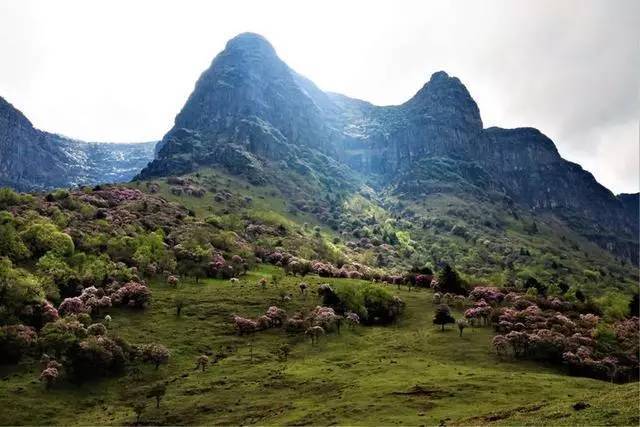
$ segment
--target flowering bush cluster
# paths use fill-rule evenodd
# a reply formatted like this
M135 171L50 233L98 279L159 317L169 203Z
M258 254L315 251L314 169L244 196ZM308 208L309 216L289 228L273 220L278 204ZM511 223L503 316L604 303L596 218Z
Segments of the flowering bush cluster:
M310 313L308 317L308 322L309 326L320 326L326 331L330 330L334 328L339 329L341 322L342 318L336 314L333 308L329 307L316 306Z
M128 282L111 294L111 299L114 304L126 305L133 308L145 308L150 304L151 296L151 291L146 285L136 282Z
M245 273L248 268L248 266L244 259L238 255L233 255L229 261L225 260L224 256L219 253L214 253L208 265L207 272L208 277L223 279L228 279L239 276Z
M505 296L498 288L494 287L477 286L469 293L469 298L474 301L484 300L489 303L501 303Z
M496 330L500 333L493 338L493 345L498 355L532 359L566 364L572 373L587 376L618 381L627 381L638 377L640 335L638 329L638 318L619 321L610 326L601 321L597 315L590 313L582 314L571 311L557 311L567 309L567 303L556 298L546 301L544 305L548 309L543 309L537 304L509 292L503 299L508 306L494 308L490 318L497 319ZM472 311L477 308L470 308L465 314Z
M481 299L474 303L472 307L465 310L464 315L468 322L473 325L477 322L481 322L485 325L489 323L489 319L493 310L491 306L483 299Z
M127 201L138 200L142 198L143 194L140 190L120 187L115 187L111 188L108 188L96 191L93 192L94 196L98 196L107 201L110 206L116 206L121 203Z
M345 278L382 281L387 281L387 283L404 283L404 278L401 276L390 277L385 275L381 272L365 265L355 263L338 267L330 263L317 260L311 261L298 257L296 257L286 252L276 251L268 253L258 250L256 254L259 257L272 264L283 267L288 274L303 276L310 273L319 275L321 277Z

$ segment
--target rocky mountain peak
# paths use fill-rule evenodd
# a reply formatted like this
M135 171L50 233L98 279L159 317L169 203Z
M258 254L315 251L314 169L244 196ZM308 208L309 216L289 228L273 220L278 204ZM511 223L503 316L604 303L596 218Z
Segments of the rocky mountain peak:
M483 125L478 106L466 87L457 77L453 77L443 71L439 71L432 74L431 78L411 99L402 105L404 109L420 115L423 120L430 121L446 122L470 133L482 131Z
M2 97L0 97L0 118L10 123L30 128L32 125L30 121L16 108Z
M246 32L238 35L228 41L225 48L225 51L230 51L259 52L266 54L276 55L275 49L267 39L257 33Z

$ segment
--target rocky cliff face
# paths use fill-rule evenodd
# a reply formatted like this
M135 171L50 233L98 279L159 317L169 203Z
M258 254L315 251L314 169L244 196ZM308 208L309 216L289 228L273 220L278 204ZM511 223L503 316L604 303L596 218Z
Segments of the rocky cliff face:
M434 192L451 191L474 193L498 192L530 210L557 214L588 237L618 254L638 261L638 194L616 197L579 166L561 158L553 142L536 129L484 129L478 107L461 81L443 72L436 72L418 93L402 105L381 107L338 94L324 92L279 59L273 47L260 35L246 33L233 38L202 75L170 131L161 141L155 160L140 173L141 178L188 172L204 165L218 165L257 182L266 181L269 167L289 167L302 173L314 175L336 175L347 181L355 175L369 177L381 186L394 188L401 196L414 198Z
M70 139L36 129L24 115L0 96L0 186L7 186L25 191L47 189L85 184L128 181L153 158L153 148L156 143L125 144L87 143Z

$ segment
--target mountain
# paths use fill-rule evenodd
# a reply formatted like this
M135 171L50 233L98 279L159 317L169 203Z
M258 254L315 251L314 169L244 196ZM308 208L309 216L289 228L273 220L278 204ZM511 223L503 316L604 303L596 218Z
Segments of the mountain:
M119 144L107 143L86 143L36 129L24 115L0 96L0 186L6 186L26 191L31 190L41 190L87 184L128 181L153 158L155 142Z
M260 35L245 32L232 39L201 76L172 128L159 143L155 158L137 177L146 178L188 173L204 166L222 166L232 173L245 176L254 182L266 182L272 166L288 168L303 174L332 178L347 187L365 182L379 190L390 189L403 198L414 199L437 193L473 194L477 196L500 197L520 207L537 213L554 215L585 236L617 255L638 263L638 217L637 212L638 194L616 197L578 165L563 159L550 139L535 128L505 129L483 127L479 108L462 82L442 71L438 72L408 101L400 105L382 107L338 94L324 92L311 82L288 67L277 55L270 43Z

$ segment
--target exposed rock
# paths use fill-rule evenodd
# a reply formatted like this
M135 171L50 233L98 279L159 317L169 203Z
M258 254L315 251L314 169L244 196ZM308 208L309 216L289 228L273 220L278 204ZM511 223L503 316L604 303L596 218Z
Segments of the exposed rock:
M78 185L92 185L100 183L129 181L134 175L152 159L155 142L134 144L88 143L41 131L33 127L32 123L17 109L0 97L0 186L7 186L22 190L41 190Z
M310 81L289 68L278 56L267 40L257 34L245 33L233 38L202 75L184 107L176 118L174 128L163 138L154 161L140 173L141 178L185 173L204 165L218 165L257 184L269 180L269 168L289 169L333 188L356 186L359 175L372 180L380 187L391 186L400 197L417 199L433 193L458 192L489 199L495 196L537 211L557 214L582 234L616 254L638 262L638 195L623 195L617 198L579 166L561 158L553 142L536 129L484 129L478 107L461 81L442 71L435 73L416 95L402 105L381 107L359 100L321 91Z

